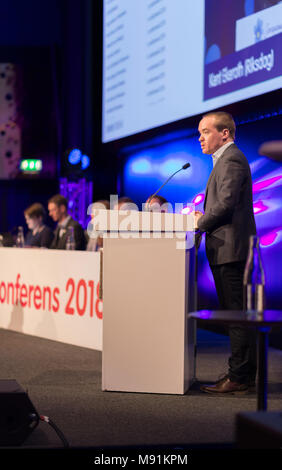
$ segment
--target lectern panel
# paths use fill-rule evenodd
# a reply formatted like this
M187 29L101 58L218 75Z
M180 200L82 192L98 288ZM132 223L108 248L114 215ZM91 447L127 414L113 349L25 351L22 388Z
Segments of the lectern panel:
M191 372L188 351L191 337L187 328L188 296L189 272L190 251L176 248L176 239L104 239L103 320L103 366L102 389L107 390L158 393L169 393L184 394L189 385Z

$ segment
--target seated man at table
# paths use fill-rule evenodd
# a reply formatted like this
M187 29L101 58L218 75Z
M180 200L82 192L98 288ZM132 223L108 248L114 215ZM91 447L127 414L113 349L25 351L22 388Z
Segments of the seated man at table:
M57 226L54 233L54 238L52 243L50 247L52 249L60 249L65 250L67 245L68 229L73 226L74 239L75 245L75 250L85 250L86 246L86 240L85 236L84 231L81 225L71 217L68 213L68 201L63 195L58 194L51 198L48 202L48 208L50 217L56 222L58 222Z
M34 203L25 210L24 213L26 223L29 229L25 239L25 247L34 247L49 248L52 242L53 238L53 234L52 230L48 226L44 224L44 220L46 215L46 212L42 204L38 203Z

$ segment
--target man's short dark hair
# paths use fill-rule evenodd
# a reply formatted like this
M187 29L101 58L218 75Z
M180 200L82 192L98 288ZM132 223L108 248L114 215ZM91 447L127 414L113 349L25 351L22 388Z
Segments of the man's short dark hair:
M228 129L230 134L230 137L234 140L235 138L236 126L233 118L231 114L223 111L216 111L214 112L210 112L204 115L203 118L206 117L215 117L216 122L215 123L215 127L219 132L225 130L223 129Z
M55 195L49 199L48 204L51 203L53 203L59 207L63 205L64 206L67 208L68 208L68 201L65 197L60 194L56 194L58 195Z

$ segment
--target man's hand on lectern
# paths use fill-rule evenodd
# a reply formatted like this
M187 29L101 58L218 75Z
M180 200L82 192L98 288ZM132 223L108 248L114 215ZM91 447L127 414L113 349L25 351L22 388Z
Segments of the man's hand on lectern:
M192 213L192 214L194 217L195 226L194 227L195 230L198 230L198 221L204 214L200 211L195 211L193 212Z

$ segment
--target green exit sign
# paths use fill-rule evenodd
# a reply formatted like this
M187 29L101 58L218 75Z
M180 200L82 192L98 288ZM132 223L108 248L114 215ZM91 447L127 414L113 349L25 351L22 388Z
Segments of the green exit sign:
M41 171L42 169L42 160L36 159L22 159L20 163L20 170L27 173L37 173Z

